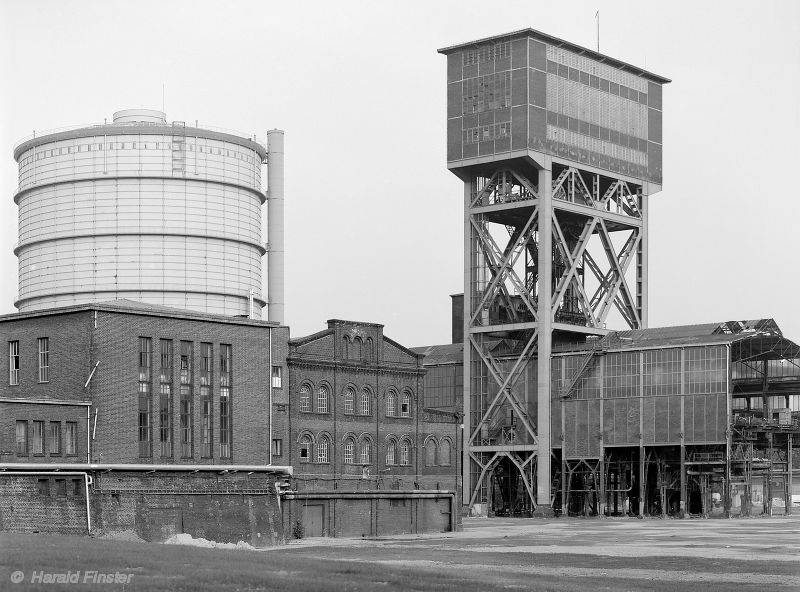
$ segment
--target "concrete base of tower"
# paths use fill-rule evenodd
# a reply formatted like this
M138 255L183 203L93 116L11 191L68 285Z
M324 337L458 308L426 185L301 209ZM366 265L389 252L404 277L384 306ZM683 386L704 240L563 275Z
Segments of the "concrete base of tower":
M540 504L536 508L533 513L533 518L555 518L555 513L552 507L553 506Z

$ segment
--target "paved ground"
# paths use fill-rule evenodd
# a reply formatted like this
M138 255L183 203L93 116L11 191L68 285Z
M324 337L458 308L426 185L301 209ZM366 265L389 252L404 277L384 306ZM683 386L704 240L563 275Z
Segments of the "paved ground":
M13 571L92 569L135 574L126 590L337 590L440 590L463 592L494 590L572 590L745 591L800 590L800 516L768 519L712 520L561 519L549 521L517 519L466 519L464 533L398 537L377 540L309 539L266 551L237 551L38 535L0 535L0 590L63 589L63 585L30 586L28 574L20 585L9 583ZM68 585L69 590L122 590L120 584Z

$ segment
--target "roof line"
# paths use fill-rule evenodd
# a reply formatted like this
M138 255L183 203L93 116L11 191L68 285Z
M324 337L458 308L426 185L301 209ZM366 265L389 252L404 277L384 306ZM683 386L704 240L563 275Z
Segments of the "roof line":
M438 49L437 52L446 55L465 48L497 40L526 36L554 45L566 48L588 56L600 61L622 69L627 69L632 72L659 83L664 84L673 82L667 78L618 59L588 48L531 28L527 28L496 35Z

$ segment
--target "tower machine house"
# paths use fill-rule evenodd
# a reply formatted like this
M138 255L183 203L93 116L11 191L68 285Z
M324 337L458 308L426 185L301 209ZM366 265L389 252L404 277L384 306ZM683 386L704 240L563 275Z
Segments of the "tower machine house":
M463 503L473 505L491 496L492 480L503 474L506 485L525 493L511 502L527 511L548 515L557 491L551 457L558 444L550 437L552 346L572 342L600 343L611 328L634 329L647 328L648 250L648 201L662 185L662 86L670 80L616 59L530 29L439 49L447 58L447 167L464 182L464 468Z

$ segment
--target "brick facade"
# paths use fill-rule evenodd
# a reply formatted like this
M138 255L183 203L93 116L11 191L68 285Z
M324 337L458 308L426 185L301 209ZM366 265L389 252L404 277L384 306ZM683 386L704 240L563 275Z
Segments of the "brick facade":
M0 458L1 462L87 462L87 429L91 434L91 462L110 463L249 464L270 465L269 421L270 417L270 346L272 342L272 366L280 367L283 378L289 375L286 363L288 328L261 321L200 314L119 301L115 304L76 307L0 317L0 344L4 349L0 387ZM139 448L139 337L148 337L152 345L150 382L150 451L142 455ZM222 457L220 443L220 344L231 345L232 358L230 454ZM211 343L213 367L211 385L213 430L210 455L203 455L200 447L203 421L200 389L201 347L203 343ZM181 406L180 351L182 341L191 343L190 366L192 446L183 455L180 444L180 412ZM161 450L161 415L160 344L163 339L172 343L172 367L168 411L165 424L171 445ZM38 381L37 338L49 338L49 382ZM20 364L19 385L10 385L8 342L19 341ZM49 422L61 422L62 445L59 454L48 453ZM32 450L34 421L46 422L44 454L34 454ZM28 421L28 453L16 454L16 421ZM67 455L64 443L66 422L77 422L77 451ZM275 389L278 408L285 389ZM92 414L87 422L87 406ZM286 429L280 425L272 430Z
M298 481L305 478L402 480L412 485L424 476L455 477L457 470L458 420L455 414L424 409L421 405L425 371L422 365L422 357L383 335L383 325L330 320L326 331L289 341L290 409L289 457ZM369 443L369 454L361 455L365 441ZM327 441L327 460L323 454ZM311 399L305 410L305 398ZM352 459L348 447L352 445ZM302 452L307 447L307 458Z

